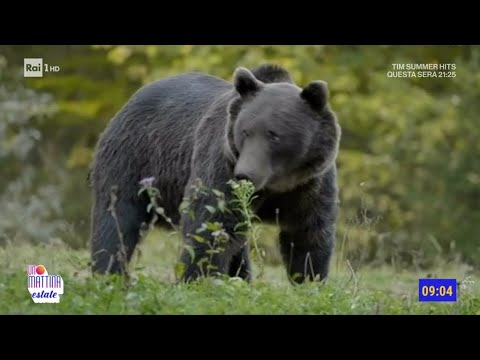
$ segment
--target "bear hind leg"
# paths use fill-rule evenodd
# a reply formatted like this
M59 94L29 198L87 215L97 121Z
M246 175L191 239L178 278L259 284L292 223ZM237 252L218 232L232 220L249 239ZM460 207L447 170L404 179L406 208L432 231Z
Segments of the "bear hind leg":
M92 220L92 232L91 247L92 269L93 273L127 273L129 263L140 237L140 229L142 224L146 219L146 211L142 211L141 207L134 203L123 200L119 200L113 208L108 204L101 202L94 204Z

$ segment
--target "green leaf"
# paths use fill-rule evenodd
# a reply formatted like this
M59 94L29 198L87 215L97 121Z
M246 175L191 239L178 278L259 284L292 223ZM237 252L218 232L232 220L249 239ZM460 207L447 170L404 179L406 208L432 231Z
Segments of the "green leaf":
M302 275L301 273L294 273L291 278L292 278L293 281L295 281L303 276Z
M185 249L188 253L190 257L190 261L193 262L195 258L195 253L194 249L191 245L185 244L184 247Z
M206 223L202 223L200 227L196 229L196 233L200 233L206 231L208 228Z
M216 189L212 189L212 191L217 197L222 198L224 197L224 193Z
M217 254L221 252L217 249L209 249L205 251L206 254L211 255Z
M190 202L186 200L183 200L180 205L179 208L180 213L185 214L189 208L190 206Z
M183 276L185 269L185 264L181 262L179 262L175 264L174 271L176 278L179 279Z
M205 207L207 210L208 211L212 214L213 214L217 211L216 210L213 206L207 205Z
M197 241L197 242L201 243L205 243L206 241L202 236L194 234L190 234L190 238L191 237Z
M242 222L240 222L235 225L234 230L235 231L237 231L239 228L246 227L248 223L244 221Z
M236 181L231 180L228 182L232 189L236 190L237 189L241 186L235 182Z
M197 265L201 267L203 264L209 262L209 261L208 257L204 257L202 258L197 261Z
M212 232L220 230L223 228L223 224L218 222L208 222L206 225L208 230L210 230Z
M212 264L208 264L207 266L207 270L218 270L218 267Z
M225 200L221 199L219 199L217 203L217 206L220 211L220 212L225 213L225 208L226 204Z

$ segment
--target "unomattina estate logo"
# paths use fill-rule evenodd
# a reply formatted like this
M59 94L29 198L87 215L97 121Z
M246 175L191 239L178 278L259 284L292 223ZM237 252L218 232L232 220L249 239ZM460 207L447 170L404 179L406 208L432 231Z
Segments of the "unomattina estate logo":
M28 265L27 269L28 277L28 289L31 295L32 299L35 303L60 303L60 295L63 295L64 291L64 285L62 277L59 275L49 275L45 266L41 265Z

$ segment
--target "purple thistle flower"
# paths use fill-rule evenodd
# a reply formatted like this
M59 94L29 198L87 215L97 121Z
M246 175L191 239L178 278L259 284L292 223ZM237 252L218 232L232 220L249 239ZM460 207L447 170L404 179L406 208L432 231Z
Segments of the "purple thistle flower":
M147 187L152 187L153 185L154 180L155 182L155 177L149 177L142 179L139 183L142 187L146 188Z

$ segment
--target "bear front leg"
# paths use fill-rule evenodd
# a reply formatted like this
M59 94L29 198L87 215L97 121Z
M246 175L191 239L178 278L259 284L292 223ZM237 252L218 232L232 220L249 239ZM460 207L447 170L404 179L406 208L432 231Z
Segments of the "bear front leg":
M282 257L288 273L290 281L296 283L303 283L306 279L319 281L323 280L328 276L330 260L332 255L334 239L333 234L325 235L321 230L315 229L299 229L296 231L282 231L280 234L280 242Z
M181 255L181 261L184 265L184 271L182 279L187 282L198 278L225 274L232 276L240 276L245 278L250 271L248 257L248 249L244 249L245 239L234 230L238 220L236 216L230 213L220 213L212 214L206 210L208 206L213 206L213 202L206 199L198 199L193 206L195 216L193 219L188 215L182 216L182 229L184 241L184 248Z
M204 240L200 241L191 238L190 234L184 234L184 248L181 255L180 260L184 265L184 271L182 277L182 281L189 282L197 279L200 277L208 277L228 273L229 265L231 257L224 247L214 243L215 241L212 236L203 236Z
M239 277L246 281L250 281L252 276L251 264L249 254L249 248L246 242L242 247L241 251L237 254L232 257L230 264L229 271L229 275L232 277Z
M337 207L336 169L334 167L321 178L316 179L300 188L284 196L279 214L280 228L280 246L282 257L291 281L295 283L303 283L306 279L313 280L324 280L328 275L331 256L335 245L336 231Z

